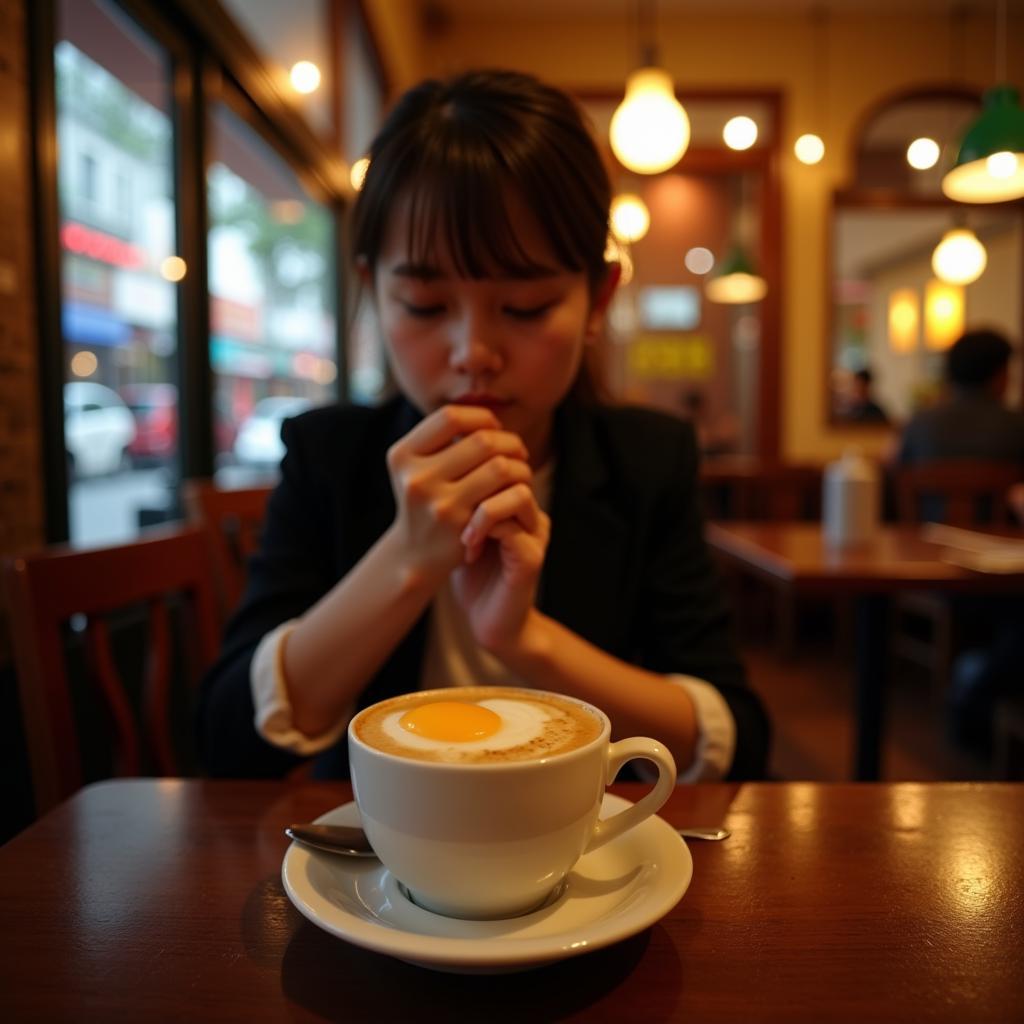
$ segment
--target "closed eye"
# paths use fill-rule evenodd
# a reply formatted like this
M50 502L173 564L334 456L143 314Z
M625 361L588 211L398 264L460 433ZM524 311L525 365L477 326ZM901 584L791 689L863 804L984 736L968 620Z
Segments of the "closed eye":
M426 305L418 305L406 302L403 305L407 313L415 317L429 318L441 314L444 310L444 306L440 304Z
M548 302L537 306L529 307L505 307L505 313L512 318L522 320L529 320L538 318L550 310L556 304L553 302Z

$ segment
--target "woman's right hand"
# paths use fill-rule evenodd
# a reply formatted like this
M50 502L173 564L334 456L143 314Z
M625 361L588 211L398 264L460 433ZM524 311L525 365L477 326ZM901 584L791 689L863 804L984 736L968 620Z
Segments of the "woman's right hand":
M503 429L495 413L483 407L446 405L433 412L388 450L387 461L398 512L392 529L408 567L438 584L465 559L465 548L460 536L479 504L486 499L532 479L527 450L520 436Z

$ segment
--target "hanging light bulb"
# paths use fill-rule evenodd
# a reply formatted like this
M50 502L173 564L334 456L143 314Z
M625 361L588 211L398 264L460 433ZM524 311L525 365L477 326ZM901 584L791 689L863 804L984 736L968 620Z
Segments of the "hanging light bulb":
M655 174L672 167L684 154L690 142L690 122L685 110L676 98L673 81L669 73L657 65L653 34L653 0L638 0L637 7L641 41L640 67L628 76L623 100L614 113L610 125L610 143L615 156L625 167L638 173Z
M966 228L956 228L946 232L932 255L932 268L939 279L951 284L966 285L978 279L984 271L987 264L987 254L985 248L973 232Z
M617 238L628 243L636 242L645 236L649 228L650 218L647 206L639 196L629 193L622 193L613 199L610 212L612 228Z
M814 165L821 161L825 152L824 142L820 137L812 133L808 133L799 137L794 144L794 152L798 160L807 165Z
M728 147L734 150L741 151L748 149L754 145L758 136L758 126L754 120L746 116L738 116L730 119L723 128L723 138Z
M623 165L638 173L654 174L672 167L684 154L690 142L690 122L685 110L675 97L672 79L666 71L655 67L643 67L628 76L624 100L613 114L610 130L610 139L613 152Z
M940 154L940 148L935 140L927 137L920 137L911 142L907 149L906 157L909 165L916 170L925 170L934 166L938 161Z
M356 160L352 165L350 172L350 184L354 190L359 191L362 189L370 163L369 158L364 156Z
M942 191L949 198L959 202L988 203L1007 201L1024 197L1024 111L1021 107L1019 91L1006 83L1006 1L999 0L997 11L997 51L996 86L984 93L982 114L970 125L963 138L954 166L943 178Z
M764 298L768 290L766 281L755 272L750 260L740 246L736 246L725 260L718 275L709 280L705 287L705 294L710 301L726 304L742 304L758 302Z

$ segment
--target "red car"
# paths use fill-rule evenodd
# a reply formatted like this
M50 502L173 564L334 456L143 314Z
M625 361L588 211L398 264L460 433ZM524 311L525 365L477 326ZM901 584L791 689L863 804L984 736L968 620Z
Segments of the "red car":
M135 438L128 447L128 452L136 464L156 464L166 462L174 457L178 441L178 389L172 384L156 383L128 385L120 389L120 394L135 417L136 427Z

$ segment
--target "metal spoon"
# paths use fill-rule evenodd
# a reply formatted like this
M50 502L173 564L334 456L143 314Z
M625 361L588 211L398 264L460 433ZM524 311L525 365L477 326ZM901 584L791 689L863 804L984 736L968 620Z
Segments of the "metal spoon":
M285 832L288 837L307 846L333 853L357 857L376 857L363 830L357 827L334 825L310 824L295 824L286 828ZM677 830L680 835L686 838L702 840L720 841L728 837L731 833L723 828L690 828Z

